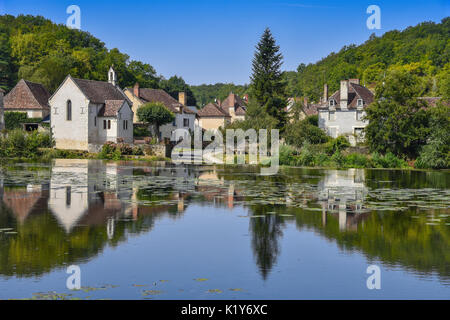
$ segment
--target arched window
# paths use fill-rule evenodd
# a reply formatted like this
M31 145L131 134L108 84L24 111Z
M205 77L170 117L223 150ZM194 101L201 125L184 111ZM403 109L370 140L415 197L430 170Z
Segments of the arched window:
M67 121L71 121L72 119L72 104L70 100L67 101L66 111L67 117Z

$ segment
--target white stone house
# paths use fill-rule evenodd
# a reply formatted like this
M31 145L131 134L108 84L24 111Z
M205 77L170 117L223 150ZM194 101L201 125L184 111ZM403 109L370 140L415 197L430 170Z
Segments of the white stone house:
M162 89L140 88L139 83L136 83L134 87L125 89L124 92L128 98L133 103L134 123L139 123L137 116L137 111L139 107L151 102L158 102L164 104L168 110L175 114L175 120L171 123L163 125L159 128L160 134L160 139L166 138L171 139L175 129L184 129L193 132L195 127L196 113L195 111L186 106L187 102L187 98L185 92L180 92L178 101Z
M324 91L323 104L318 108L319 118L319 128L325 130L328 135L334 138L342 135L347 137L353 146L358 142L364 141L364 128L368 125L368 121L364 119L365 115L365 108L374 101L374 94L367 88L359 84L359 79L341 80L340 89L328 98L328 86L325 84Z
M108 82L78 79L68 76L48 101L51 108L51 130L56 143L56 149L80 150L92 152L98 152L105 143L109 141L116 143L122 141L126 143L133 143L133 117L132 104L116 83L117 77L112 67L108 73Z

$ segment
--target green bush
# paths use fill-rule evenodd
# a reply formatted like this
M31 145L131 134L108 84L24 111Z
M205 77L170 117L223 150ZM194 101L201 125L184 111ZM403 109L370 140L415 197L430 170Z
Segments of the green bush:
M27 121L27 115L26 113L18 112L5 112L4 115L5 124L5 128L8 130L20 129L22 127L22 123L28 122Z
M297 154L297 151L292 147L288 145L282 145L280 146L279 155L279 160L281 165L295 165L296 163L295 155Z
M307 118L306 120L294 122L287 125L284 133L284 137L287 144L294 146L298 148L301 148L305 142L312 144L319 144L327 142L328 138L324 131L316 126L311 124Z
M7 134L0 137L0 156L10 158L35 158L43 155L39 149L46 148L52 148L54 143L49 133L43 133L35 131L31 132L26 132L20 129L16 129L8 132Z
M352 153L345 157L344 162L345 166L347 167L360 168L370 168L371 166L371 162L369 158L365 155L357 153Z
M444 169L450 167L450 152L446 154L442 153L439 147L433 144L428 145L424 146L419 156L414 165L416 168L425 169Z
M372 156L372 163L375 168L403 168L408 166L407 162L404 160L397 157L392 153L390 153L390 152L383 156L375 152Z
M350 147L350 144L346 137L343 136L339 136L338 138L332 139L325 144L325 149L327 153L327 154L332 155L339 151L340 152L344 150L349 147Z
M147 127L136 125L135 125L133 129L134 138L135 137L147 137L151 135Z

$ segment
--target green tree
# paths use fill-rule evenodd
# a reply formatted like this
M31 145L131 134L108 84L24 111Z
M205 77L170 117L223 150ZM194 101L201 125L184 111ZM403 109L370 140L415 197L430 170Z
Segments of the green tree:
M427 112L422 102L416 98L420 90L420 82L418 77L404 70L393 70L387 76L383 84L377 85L375 101L366 109L367 116L366 117L369 123L365 130L368 143L371 151L385 154L389 152L401 157L405 156L412 159L416 157L422 146L426 144L429 132L430 132Z
M256 48L252 64L252 71L250 89L251 97L260 107L260 112L263 111L278 121L280 130L285 125L287 116L285 110L287 103L285 92L286 90L286 83L283 79L281 68L283 61L283 57L280 52L280 48L277 44L268 27L264 32Z
M159 127L163 125L171 122L175 120L175 115L169 110L161 103L156 102L152 102L144 105L138 108L137 113L138 119L142 122L151 126L151 130L153 135L159 140L160 134Z
M197 103L190 87L184 80L182 77L174 76L173 76L167 80L162 80L161 83L161 88L165 90L168 93L174 98L178 100L179 91L180 92L185 92L186 94L187 100L187 104L190 106L195 106Z

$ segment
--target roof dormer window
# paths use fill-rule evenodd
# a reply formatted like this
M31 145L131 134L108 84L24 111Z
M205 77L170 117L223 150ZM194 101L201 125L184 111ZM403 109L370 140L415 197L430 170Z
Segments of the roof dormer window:
M330 99L329 104L330 107L334 107L336 105L336 101L334 99Z
M358 99L357 101L357 105L358 107L362 107L363 105L363 99Z

